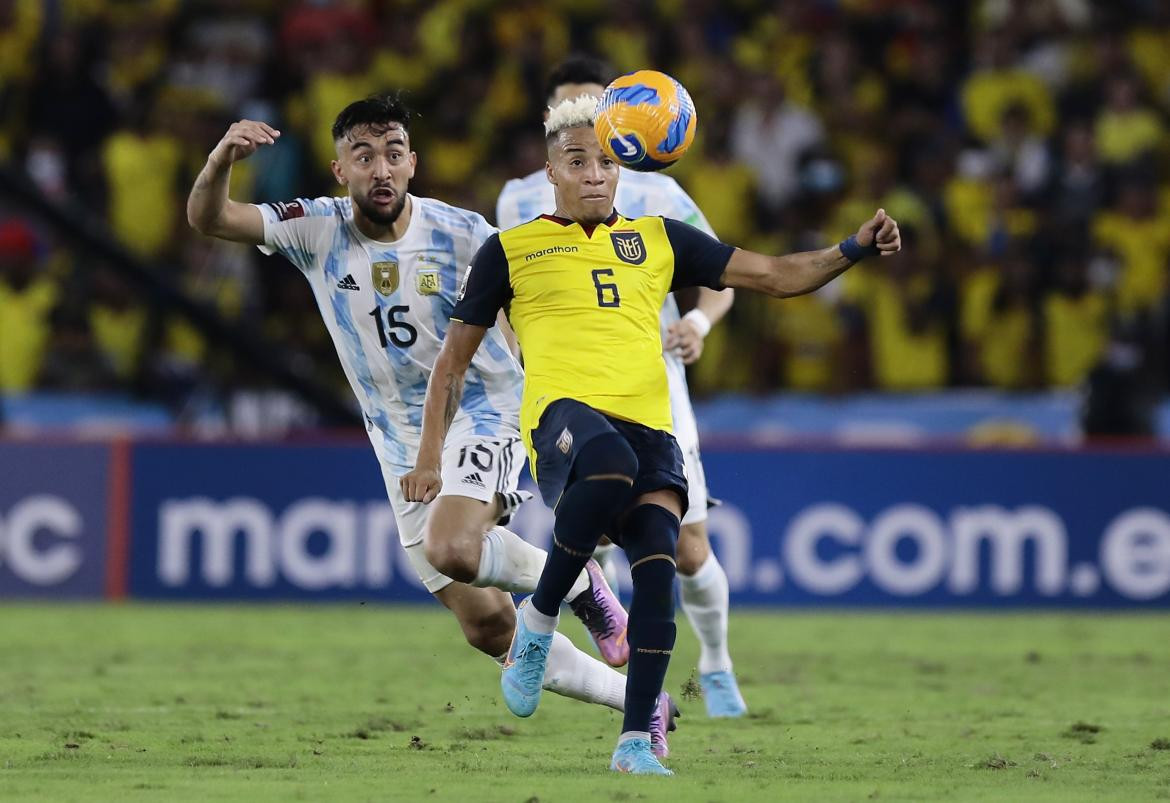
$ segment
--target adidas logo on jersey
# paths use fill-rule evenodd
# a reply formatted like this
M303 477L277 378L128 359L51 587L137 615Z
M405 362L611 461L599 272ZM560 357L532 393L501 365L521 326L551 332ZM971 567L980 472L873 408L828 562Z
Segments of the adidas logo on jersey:
M485 488L485 485L482 479L478 473L473 473L463 477L462 482L466 484L473 485L480 488Z
M347 274L344 278L337 283L338 288L348 290L360 290L360 286L356 282L352 276L352 274Z

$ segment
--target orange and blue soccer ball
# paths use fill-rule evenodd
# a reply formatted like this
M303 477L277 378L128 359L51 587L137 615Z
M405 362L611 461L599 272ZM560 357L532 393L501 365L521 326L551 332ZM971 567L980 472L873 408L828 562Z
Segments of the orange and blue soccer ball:
M638 70L613 80L606 89L598 106L595 121L595 130L603 150L620 164L637 171L656 171L670 166L683 156L694 140L697 118L693 103L686 89L676 80L661 72L650 70Z

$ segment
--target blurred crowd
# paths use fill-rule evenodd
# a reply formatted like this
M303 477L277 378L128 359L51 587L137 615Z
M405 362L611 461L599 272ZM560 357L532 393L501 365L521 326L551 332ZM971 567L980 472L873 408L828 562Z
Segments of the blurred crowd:
M1117 353L1154 388L1166 388L1170 272L1170 3L1153 0L981 0L945 3L928 0L517 0L309 0L0 0L0 157L46 193L106 222L114 237L197 298L343 384L336 360L302 277L278 259L195 235L185 224L184 202L190 183L230 120L265 119L285 132L277 145L236 166L232 197L260 201L332 193L330 122L346 102L382 88L406 89L419 115L411 133L420 164L413 191L483 212L491 221L501 185L544 164L540 123L546 73L569 53L591 53L622 71L651 66L671 73L689 88L699 113L699 136L690 154L671 170L729 243L773 253L826 246L846 237L880 205L901 222L905 253L863 265L812 296L778 302L740 295L727 323L714 329L692 377L695 393L789 390L836 393L859 389L911 391L970 385L1012 390L1076 386ZM107 264L94 261L9 205L0 209L0 390L132 388L183 405L196 395L257 383L247 370Z

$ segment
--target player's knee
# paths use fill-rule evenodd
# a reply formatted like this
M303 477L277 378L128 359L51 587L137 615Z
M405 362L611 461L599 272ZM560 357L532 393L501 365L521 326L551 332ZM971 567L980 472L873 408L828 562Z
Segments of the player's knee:
M508 606L478 613L473 617L461 623L467 642L476 649L492 657L503 655L510 647L515 625L515 611Z
M642 504L629 513L623 525L622 540L630 565L634 589L634 597L631 611L638 607L641 616L659 620L672 619L673 613L676 544L679 530L679 519L670 511L656 504Z
M677 570L679 574L691 576L698 572L707 560L710 553L710 548L705 527L700 524L685 525L681 528L677 549Z
M573 470L575 477L582 479L598 476L619 476L627 479L632 484L638 473L638 459L632 448L625 438L613 431L594 438L584 445L574 461Z
M622 525L622 542L632 569L640 561L653 557L667 559L673 567L676 556L676 546L679 536L680 526L679 519L670 511L656 504L641 504L632 510L625 519Z
M453 527L444 529L428 527L424 542L424 553L428 562L439 572L454 580L467 583L475 579L478 571L479 556L483 533L478 526L474 528L461 524Z

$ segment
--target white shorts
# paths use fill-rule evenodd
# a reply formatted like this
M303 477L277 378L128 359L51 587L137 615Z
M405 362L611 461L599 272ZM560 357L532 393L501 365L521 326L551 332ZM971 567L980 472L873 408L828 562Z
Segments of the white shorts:
M684 463L687 478L688 490L688 509L681 522L682 526L706 521L708 517L708 492L706 484L705 475L697 445L693 445L683 451Z
M526 455L519 437L471 436L450 441L445 445L442 460L442 487L439 496L463 496L491 503L497 495L515 492ZM388 495L394 514L401 543L413 567L427 590L434 594L454 581L440 573L426 560L423 543L430 505L406 501L400 489L399 478L383 464L382 469Z
M685 379L685 370L680 359L667 355L668 375L673 431L683 456L688 485L688 509L682 520L683 525L699 523L707 520L708 495L705 476L699 452L697 424Z

